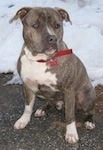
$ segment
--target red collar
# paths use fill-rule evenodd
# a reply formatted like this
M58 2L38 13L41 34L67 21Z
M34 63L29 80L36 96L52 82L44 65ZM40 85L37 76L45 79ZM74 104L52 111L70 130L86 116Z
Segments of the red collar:
M66 49L68 50L63 50L56 53L54 57L60 57L64 55L67 55L72 54L72 49Z
M50 61L50 66L57 66L58 64L57 60L54 60L54 58L59 57L66 55L72 54L72 49L65 49L67 50L63 50L56 53L55 54L52 58L46 60L40 59L42 60L37 60L37 62L43 63L49 61Z

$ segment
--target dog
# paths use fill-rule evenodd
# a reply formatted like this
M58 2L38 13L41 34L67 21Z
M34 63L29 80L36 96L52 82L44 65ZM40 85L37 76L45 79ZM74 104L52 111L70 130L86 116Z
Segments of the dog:
M43 108L38 109L34 115L39 117L45 115L46 111L52 103L56 105L57 109L61 110L64 106L65 113L66 125L66 133L65 138L67 142L72 144L77 143L79 139L76 126L75 111L76 109L80 109L84 111L86 115L86 118L84 124L86 128L91 130L95 128L95 124L93 120L94 113L94 109L96 96L95 91L88 76L86 69L80 59L73 53L72 49L69 49L63 40L63 21L72 23L69 16L68 12L65 10L60 8L40 7L33 7L35 8L28 7L24 7L19 9L15 15L10 21L11 24L15 20L20 19L23 25L23 34L24 42L20 56L18 60L17 69L23 82L23 88L25 99L25 107L23 115L18 119L14 125L14 129L23 129L29 123L33 110L33 106L35 102L35 97L39 96L47 100L48 100L47 105Z

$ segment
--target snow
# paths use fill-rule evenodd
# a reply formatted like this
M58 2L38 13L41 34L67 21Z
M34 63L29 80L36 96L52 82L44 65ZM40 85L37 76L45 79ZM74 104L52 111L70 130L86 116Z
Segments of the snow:
M22 32L22 25L20 21L21 20L18 20L11 24L9 24L9 20L15 15L16 11L22 7L27 6L33 7L38 6L47 7L45 6L54 7L59 7L64 9L69 13L72 24L64 22L64 40L67 44L69 48L72 48L75 54L81 59L84 64L86 68L93 85L96 86L99 84L103 84L103 1L101 0L38 0L17 0L19 1L13 0L4 0L0 2L0 73L4 73L13 72L14 75L12 81L8 82L11 83L19 83L20 81L16 68L17 61L20 54L21 48L23 43Z

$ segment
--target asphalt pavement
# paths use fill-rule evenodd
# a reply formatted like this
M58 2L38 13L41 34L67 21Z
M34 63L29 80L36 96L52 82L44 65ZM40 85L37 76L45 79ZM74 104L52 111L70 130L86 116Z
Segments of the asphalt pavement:
M83 127L78 128L78 132L80 139L80 140L77 144L73 145L71 145L65 142L65 123L64 110L60 111L56 110L56 108L51 109L50 111L45 117L37 118L34 117L34 112L32 115L31 121L24 130L14 130L13 126L16 120L21 116L23 112L24 106L23 100L22 85L8 85L4 86L5 83L11 78L11 74L0 74L0 150L103 150L103 118L101 118L98 113L95 116L96 123L96 127L95 129L91 131L87 130L82 126ZM44 102L38 99L37 99L35 104L34 111L38 108L44 104ZM81 117L81 114L78 114L79 117Z

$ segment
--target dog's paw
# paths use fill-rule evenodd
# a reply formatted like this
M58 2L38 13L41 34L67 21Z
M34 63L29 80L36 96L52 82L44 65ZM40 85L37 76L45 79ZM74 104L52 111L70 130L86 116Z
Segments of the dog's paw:
M26 117L22 117L18 120L16 122L14 125L14 129L18 129L17 130L25 128L26 126L30 121L30 119L25 116Z
M46 114L44 110L43 111L41 107L40 109L37 109L34 115L36 117L41 117L46 115L44 114Z
M57 101L56 106L57 109L60 110L63 108L64 104L64 102L62 101Z
M67 129L65 138L66 142L71 143L69 144L74 144L78 142L79 139L77 131L75 124L75 122L70 123L72 124L67 125Z
M91 130L95 128L95 124L91 122L87 121L84 123L85 128Z
M78 142L79 139L77 134L71 134L67 133L69 134L66 133L66 137L65 138L66 142L71 143L69 144L74 144Z

